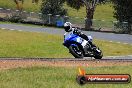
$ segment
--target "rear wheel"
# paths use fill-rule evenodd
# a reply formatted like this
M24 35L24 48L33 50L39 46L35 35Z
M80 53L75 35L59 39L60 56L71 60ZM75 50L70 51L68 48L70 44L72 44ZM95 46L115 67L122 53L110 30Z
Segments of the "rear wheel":
M71 45L70 47L69 45L69 50L72 55L76 58L83 58L84 56L82 52L82 50L80 50L78 46L75 46Z

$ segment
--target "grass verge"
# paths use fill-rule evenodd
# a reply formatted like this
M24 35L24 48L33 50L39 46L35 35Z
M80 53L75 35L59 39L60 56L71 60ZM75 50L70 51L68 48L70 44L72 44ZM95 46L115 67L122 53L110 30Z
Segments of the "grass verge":
M132 45L127 44L123 44L119 43L121 44L114 42L113 43L103 40L97 40L95 39L94 43L98 46L100 47L104 54L104 56L119 56L128 55L132 55Z
M71 57L71 56L68 52L67 54L67 49L65 49L62 45L62 40L63 40L62 36L52 35L44 33L40 33L26 32L13 31L7 30L0 30L0 57L48 57L52 58L59 57L57 58L62 57Z
M64 48L63 44L62 46L63 40L63 36L57 35L53 35L44 33L26 32L12 31L8 30L4 30L0 29L0 57L37 57L54 58L68 58L72 57L71 53L70 55L68 49ZM101 48L104 54L104 56L118 55L128 55L132 54L132 45L127 45L115 43L111 43L107 41L99 40L95 40L94 42Z
M0 84L1 88L35 88L107 88L130 88L132 87L132 83L126 84L87 84L83 86L81 86L77 84L75 78L76 80L76 76L78 73L78 69L74 67L69 68L65 67L33 67L29 68L21 68L6 70L0 72ZM128 74L132 75L132 67L130 66L116 66L114 67L93 67L85 68L87 72L87 74Z

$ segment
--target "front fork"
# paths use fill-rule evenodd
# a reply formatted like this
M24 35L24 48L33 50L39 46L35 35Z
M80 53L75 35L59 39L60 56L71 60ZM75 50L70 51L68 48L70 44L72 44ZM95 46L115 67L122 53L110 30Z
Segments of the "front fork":
M84 40L81 45L83 46L83 49L86 55L87 53L88 55L88 51L91 51L92 53L92 47L89 42L89 41Z

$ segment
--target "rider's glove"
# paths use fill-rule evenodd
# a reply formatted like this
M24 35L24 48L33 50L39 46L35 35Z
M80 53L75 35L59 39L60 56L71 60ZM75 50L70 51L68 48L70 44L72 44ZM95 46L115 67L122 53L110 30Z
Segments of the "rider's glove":
M82 32L76 29L74 29L73 33L79 35L83 34L82 33Z

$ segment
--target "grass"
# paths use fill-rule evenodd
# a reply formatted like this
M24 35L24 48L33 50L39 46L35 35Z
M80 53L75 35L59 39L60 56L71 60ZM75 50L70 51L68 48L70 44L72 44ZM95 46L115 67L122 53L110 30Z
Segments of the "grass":
M1 88L35 88L107 88L130 88L132 87L132 83L126 84L88 84L81 86L77 84L75 78L76 80L76 76L78 73L78 68L72 67L71 68L65 67L32 67L30 68L21 68L6 70L0 71L0 84ZM113 67L85 67L85 69L87 72L87 74L128 74L132 75L132 66L117 66Z
M113 16L113 12L114 10L112 6L112 4L108 3L109 4L99 5L98 5L95 11L94 18L95 19L101 20L112 21L114 20ZM77 17L84 18L86 15L86 10L85 9L87 8L83 7L79 10L77 12L77 10L67 6L67 5L64 6L68 11L69 16L73 17Z
M56 57L60 58L58 57L71 57L71 55L67 52L67 48L66 50L62 45L62 37L56 35L52 35L44 33L40 33L26 32L11 31L7 30L0 30L0 57L48 57L52 58Z
M114 20L113 15L114 8L113 10L112 5L113 4L107 3L109 4L99 5L98 5L96 10L95 13L94 18L96 19L109 21L113 20L112 21ZM83 7L79 10L77 12L77 10L70 7L65 4L64 3L64 8L68 10L68 15L72 17L77 17L84 18L86 15L85 7ZM42 0L40 0L38 6L37 4L33 4L32 1L33 0L25 0L24 4L23 5L24 10L28 11L32 12L30 11L39 12L40 11ZM10 0L3 0L5 1L1 0L0 3L0 7L6 8L10 8L15 9L16 7L15 2L14 4L13 0L12 1Z
M113 5L110 3L106 3L108 4L98 5L95 11L94 18L94 19L98 19L94 21L94 27L110 28L113 28L113 23L111 22L115 20L115 18L113 18L113 11L114 13ZM74 24L77 24L83 26L84 26L85 22L84 18L86 17L86 9L87 8L83 7L79 10L74 9L66 5L66 2L63 7L66 9L67 9L68 13L68 16L70 16L70 20L68 20ZM39 3L37 4L32 3L32 0L25 0L24 4L23 5L24 10L28 11L29 12L40 12L40 11L42 0L39 0ZM0 2L0 7L6 8L10 8L15 9L16 7L15 3L13 1L7 0L2 1L2 0ZM105 22L100 21L102 20L105 20ZM75 17L79 17L80 18L75 18ZM8 3L9 2L11 3Z
M32 4L32 0L25 0L23 6L24 10L28 11L32 11L36 12L40 11L41 1L41 0L40 1L40 3L38 5L33 3ZM10 0L4 0L6 1L1 0L0 3L0 7L5 8L7 8L16 9L16 5L13 0L12 1Z
M95 40L95 42L94 40L95 44L101 48L104 54L104 56L119 56L128 55L132 55L132 45L126 44L127 45L123 44L115 43L111 43L107 41L101 40Z
M114 10L112 6L112 4L108 3L104 5L98 5L95 11L94 18L95 19L97 19L93 21L93 26L98 28L102 27L100 28L113 28L113 22L115 19L114 17L113 19L113 14ZM79 10L78 11L72 8L65 5L66 9L68 9L68 13L70 17L71 16L70 22L72 22L74 24L79 24L84 26L85 24L84 16L85 17L86 16L85 7L83 7ZM79 17L80 18L75 18L75 17ZM105 21L102 21L103 20Z
M13 31L7 30L0 30L0 57L37 57L54 58L63 58L72 57L71 53L70 55L67 48L64 48L63 44L62 46L63 40L63 36L57 35L53 35L44 33L26 32ZM119 55L131 55L132 53L132 45L127 45L115 43L111 43L107 41L99 40L95 40L94 42L101 48L104 54L104 56Z

